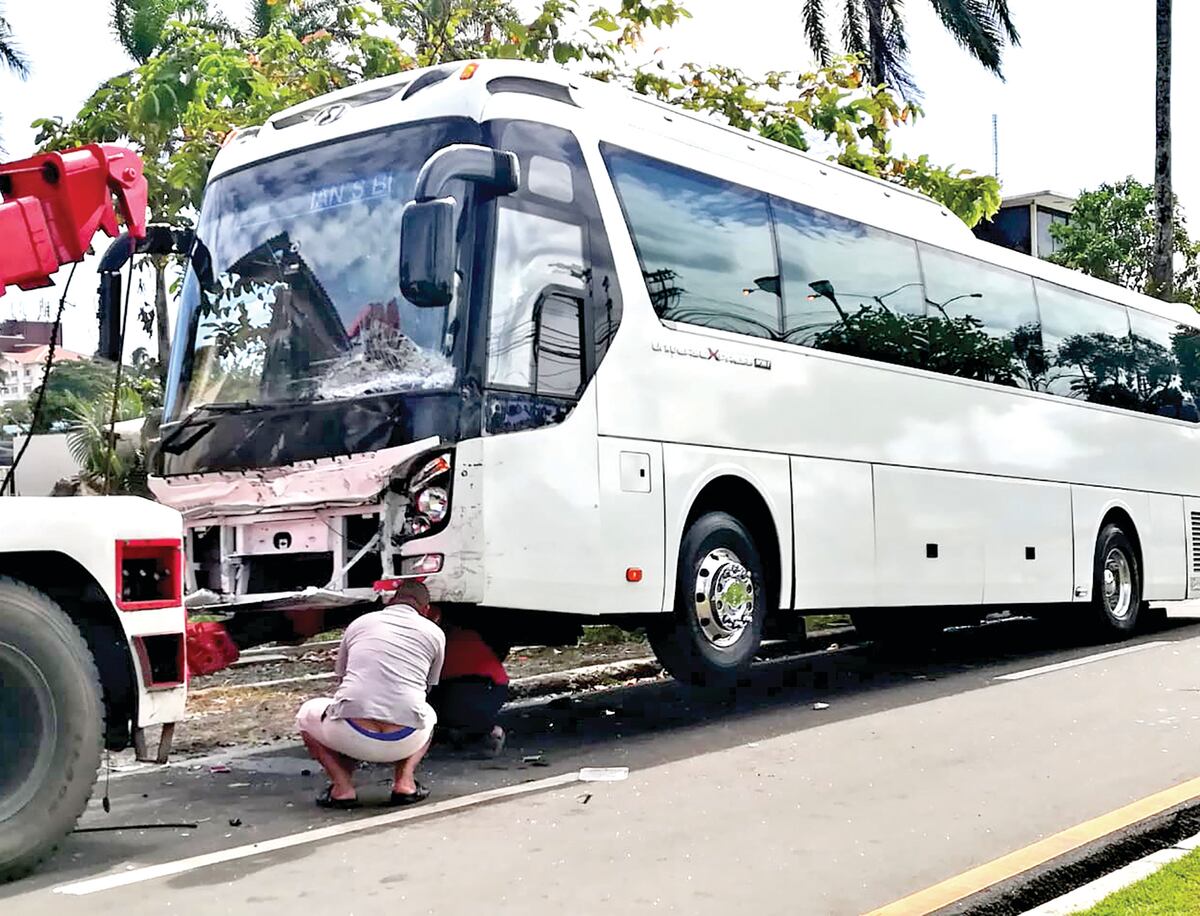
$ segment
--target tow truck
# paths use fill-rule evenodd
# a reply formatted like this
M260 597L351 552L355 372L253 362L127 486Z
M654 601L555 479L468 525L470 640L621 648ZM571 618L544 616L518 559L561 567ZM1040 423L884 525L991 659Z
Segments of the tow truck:
M73 827L91 798L104 752L134 745L140 758L165 762L185 705L187 672L181 560L182 518L176 511L143 498L117 496L98 498L6 497L0 500L0 883L23 876L48 857ZM0 166L0 297L11 285L26 290L50 285L60 266L82 261L97 230L115 238L119 231L118 212L131 239L146 237L147 188L142 163L132 151L113 145L92 145L68 151L44 154ZM162 725L157 753L147 753L147 728Z

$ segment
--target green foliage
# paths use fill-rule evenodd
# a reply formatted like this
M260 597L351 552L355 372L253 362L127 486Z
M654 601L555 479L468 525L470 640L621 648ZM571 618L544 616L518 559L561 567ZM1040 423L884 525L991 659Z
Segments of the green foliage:
M1113 894L1093 907L1079 913L1078 916L1163 916L1200 916L1200 899L1196 891L1200 878L1200 850L1194 850L1181 859L1166 865L1148 877Z
M1083 271L1097 278L1141 292L1149 292L1156 229L1153 187L1128 177L1114 184L1103 184L1096 189L1080 194L1068 224L1051 224L1050 232L1060 248L1050 258L1053 262ZM1190 239L1182 209L1176 202L1174 209L1176 264L1173 298L1200 307L1200 245Z
M10 25L3 14L3 6L0 4L0 65L11 70L24 79L29 73L27 60L16 42Z
M72 458L80 465L80 479L95 491L110 494L146 494L146 456L139 443L121 437L111 438L109 433L113 392L112 385L95 400L87 401L68 394L69 416L74 428L67 438L67 445ZM122 385L117 402L116 422L142 417L146 411L141 399L131 387Z
M923 112L915 103L901 101L888 87L866 83L861 58L843 57L812 72L793 73L774 72L759 81L732 67L687 65L674 75L657 68L601 73L603 77L626 83L634 90L684 108L713 115L737 127L802 150L809 150L818 140L834 149L829 158L846 167L917 190L940 202L970 226L994 214L1000 206L1000 186L994 177L932 164L924 154L915 159L892 152L891 132L896 126L914 122Z
M111 392L115 369L113 365L101 360L57 361L51 371L47 390L35 433L47 432L55 423L72 420L78 403L92 403L102 397L105 392ZM29 397L30 409L36 402L39 386Z

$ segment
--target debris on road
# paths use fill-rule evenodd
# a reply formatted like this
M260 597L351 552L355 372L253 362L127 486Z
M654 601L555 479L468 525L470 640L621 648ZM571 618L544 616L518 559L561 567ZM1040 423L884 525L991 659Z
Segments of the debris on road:
M523 763L532 766L545 767L549 765L542 754L534 754L523 757Z
M579 770L579 779L584 782L613 782L628 779L629 767L586 767Z
M242 822L241 818L236 817L230 818L228 822L230 827L241 827L243 822Z
M219 764L210 766L209 770L210 774L227 774L232 772L229 766L224 764Z
M818 702L813 704L812 709L816 711L820 711L825 710L830 708L830 704L822 702Z

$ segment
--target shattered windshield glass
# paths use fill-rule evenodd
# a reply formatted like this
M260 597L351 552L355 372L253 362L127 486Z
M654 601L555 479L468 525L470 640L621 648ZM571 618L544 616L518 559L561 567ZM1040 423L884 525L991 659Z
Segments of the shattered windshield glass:
M445 389L454 385L455 302L445 309L416 308L400 295L398 280L400 213L411 198L417 172L431 153L451 143L476 140L477 128L466 121L448 120L411 125L349 139L264 162L219 179L207 190L197 233L197 243L184 283L171 366L168 418L178 418L208 404L273 404L342 399L404 391Z

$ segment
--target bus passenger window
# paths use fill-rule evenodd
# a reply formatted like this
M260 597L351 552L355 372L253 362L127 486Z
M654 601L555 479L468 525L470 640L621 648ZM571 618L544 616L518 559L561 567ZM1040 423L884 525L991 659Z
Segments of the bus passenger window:
M1048 366L1046 378L1040 389L1061 396L1135 410L1140 409L1134 379L1134 364L1128 313L1122 306L1039 280L1035 282L1043 330L1043 341Z
M925 310L915 243L863 224L782 199L773 199L782 267L785 318L784 337L787 342L901 364L918 365L911 339Z
M922 244L918 245L924 274L931 351L929 368L957 376L1030 389L1043 382L1047 371L1032 277L947 251Z
M548 288L555 286L578 292L582 299L586 294L586 277L583 228L579 225L501 205L498 214L490 312L487 379L490 384L530 390L534 383L535 361L535 307Z
M780 337L779 283L774 260L767 199L763 193L607 145L603 149L640 261L650 298L656 313L664 319L770 339Z
M1129 313L1132 335L1134 370L1134 378L1139 406L1143 412L1194 422L1200 421L1196 401L1200 365L1196 359L1196 333L1194 329L1178 325L1174 322L1130 308Z

